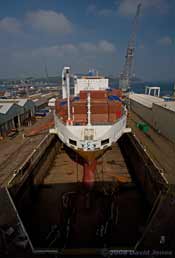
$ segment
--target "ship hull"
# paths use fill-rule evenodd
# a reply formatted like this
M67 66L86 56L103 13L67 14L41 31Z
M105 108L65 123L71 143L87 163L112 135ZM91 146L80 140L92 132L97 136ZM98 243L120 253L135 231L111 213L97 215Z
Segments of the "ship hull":
M61 120L55 115L55 128L50 130L50 134L51 133L57 134L60 139L65 145L71 149L80 156L83 160L82 164L84 169L83 178L83 182L85 186L89 188L93 187L95 179L95 175L97 160L113 143L117 142L120 137L127 131L126 124L127 117L128 116L124 115L112 125L88 126L89 125L83 126L75 126L67 125L63 124Z
M79 156L83 158L86 162L90 164L91 163L95 160L96 160L101 156L102 156L107 149L108 148L100 150L92 151L76 150L75 151Z
M76 152L84 159L88 162L98 158L98 157L102 155L105 150L110 147L113 143L117 142L119 138L123 135L123 133L127 132L131 129L126 128L127 115L124 115L115 123L111 125L104 125L90 126L84 125L86 126L81 126L65 125L55 114L55 128L50 130L50 133L56 134L64 144Z

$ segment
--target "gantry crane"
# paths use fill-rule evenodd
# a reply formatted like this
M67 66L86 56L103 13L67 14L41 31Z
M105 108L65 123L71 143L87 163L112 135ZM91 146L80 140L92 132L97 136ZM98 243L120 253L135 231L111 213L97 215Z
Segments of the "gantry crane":
M122 73L120 74L119 83L119 88L123 90L124 91L128 91L130 87L130 80L132 76L132 72L134 55L136 42L136 38L138 23L138 19L140 14L141 4L140 2L137 7L136 15L135 15L133 23L133 28L130 40L129 41L129 42L126 55L125 57L125 61Z

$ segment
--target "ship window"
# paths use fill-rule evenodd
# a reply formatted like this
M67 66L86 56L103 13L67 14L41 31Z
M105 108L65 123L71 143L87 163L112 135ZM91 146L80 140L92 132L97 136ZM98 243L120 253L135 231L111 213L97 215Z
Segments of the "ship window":
M69 143L72 145L77 146L77 142L71 139L69 139Z
M101 145L104 145L109 143L109 138L101 141Z

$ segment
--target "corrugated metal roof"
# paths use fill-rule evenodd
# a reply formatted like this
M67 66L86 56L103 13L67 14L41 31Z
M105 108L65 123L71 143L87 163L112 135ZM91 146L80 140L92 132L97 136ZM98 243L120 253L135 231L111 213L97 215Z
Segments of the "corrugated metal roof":
M11 104L15 103L21 106L24 106L25 104L28 100L29 99L0 99L0 104L3 103L13 103Z
M159 103L155 103L155 104L160 106L164 108L172 111L175 112L175 101L169 101L167 102Z
M24 110L22 109L24 108L15 103L0 103L0 125L6 123L6 122L11 120L15 117L19 115L23 114Z
M35 105L36 107L40 106L44 104L47 104L48 102L48 100L46 99L40 99L36 101L35 100Z
M0 113L5 114L9 111L9 109L15 104L11 103L0 103Z
M144 94L130 94L129 97L130 99L135 101L140 104L149 108L152 108L153 103L160 103L164 102L164 100L158 97L153 96Z
M18 105L23 106L27 103L28 99L18 99L17 102Z

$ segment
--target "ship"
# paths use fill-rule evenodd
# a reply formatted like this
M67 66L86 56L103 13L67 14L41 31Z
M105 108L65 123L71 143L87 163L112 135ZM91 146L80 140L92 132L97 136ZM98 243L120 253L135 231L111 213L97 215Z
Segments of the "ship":
M56 134L63 143L83 160L84 173L83 174L83 183L89 187L93 186L97 160L113 144L116 143L123 134L132 130L126 127L127 119L127 109L122 99L122 91L118 89L113 89L109 87L109 79L100 75L94 70L89 71L86 75L77 75L73 76L73 92L71 92L70 82L72 81L72 77L70 73L70 67L64 67L62 74L62 96L54 101L54 128L50 129L50 133Z

